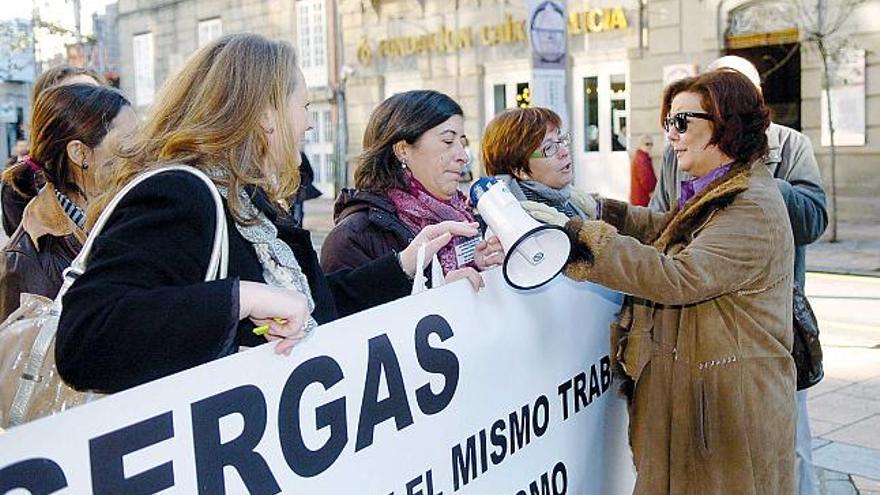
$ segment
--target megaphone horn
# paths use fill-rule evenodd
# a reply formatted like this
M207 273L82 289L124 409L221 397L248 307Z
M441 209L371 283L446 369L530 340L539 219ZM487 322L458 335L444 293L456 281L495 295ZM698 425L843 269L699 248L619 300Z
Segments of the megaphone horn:
M503 266L503 274L507 283L516 289L534 289L547 283L562 271L571 251L570 241L565 231L559 226L541 224L524 211L517 200L504 183L493 177L485 177L478 180L470 189L471 204L474 205L494 233L499 237L506 254Z

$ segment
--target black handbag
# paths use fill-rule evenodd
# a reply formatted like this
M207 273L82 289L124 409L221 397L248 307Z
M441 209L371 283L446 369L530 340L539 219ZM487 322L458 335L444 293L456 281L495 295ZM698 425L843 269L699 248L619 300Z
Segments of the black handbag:
M804 390L820 382L824 376L822 361L822 352L819 340L819 331L817 319L802 289L795 285L793 292L793 321L794 337L792 353L795 362L797 373L797 390Z

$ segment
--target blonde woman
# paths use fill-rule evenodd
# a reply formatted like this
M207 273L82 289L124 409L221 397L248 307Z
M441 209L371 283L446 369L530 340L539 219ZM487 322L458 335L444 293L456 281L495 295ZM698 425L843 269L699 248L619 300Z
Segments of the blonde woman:
M162 173L136 187L118 207L96 243L88 268L66 295L56 343L57 366L64 379L77 388L111 392L118 391L216 359L235 351L241 345L256 345L268 339L276 341L276 352L285 353L316 325L409 294L418 246L425 242L430 256L454 235L476 235L476 225L448 222L425 229L399 254L391 253L358 269L325 274L321 271L308 232L294 227L282 217L278 205L295 193L298 186L299 143L310 125L306 87L291 46L255 35L237 34L221 38L197 52L163 88L152 113L131 148L124 151L115 187L94 205L92 216L129 180L144 170L179 164L194 166L212 177L225 200L229 235L229 278L207 283L202 281L207 268L215 226L213 201L207 188L194 176L179 172ZM270 325L268 337L258 337L251 332L255 325Z

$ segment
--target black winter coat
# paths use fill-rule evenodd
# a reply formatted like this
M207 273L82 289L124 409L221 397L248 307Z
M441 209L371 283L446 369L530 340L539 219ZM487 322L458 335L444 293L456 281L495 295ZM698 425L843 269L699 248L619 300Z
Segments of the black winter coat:
M186 172L170 172L154 177L132 190L120 205L95 243L87 269L63 298L64 307L56 340L56 362L60 376L77 389L116 392L193 367L234 352L239 345L252 346L266 342L252 333L252 322L238 319L238 280L265 282L254 247L240 235L228 210L229 254L228 279L204 283L215 228L214 203L204 183ZM278 218L260 190L255 192L253 201L278 227L280 239L289 244L307 277L316 306L313 315L319 324L410 294L410 282L394 256L386 256L357 270L347 270L325 275L321 270L307 231L293 227L285 218Z
M321 266L326 271L357 268L384 256L405 249L416 235L398 218L395 207L386 196L366 191L347 189L342 191L334 206L334 218L336 225L324 240L321 250Z

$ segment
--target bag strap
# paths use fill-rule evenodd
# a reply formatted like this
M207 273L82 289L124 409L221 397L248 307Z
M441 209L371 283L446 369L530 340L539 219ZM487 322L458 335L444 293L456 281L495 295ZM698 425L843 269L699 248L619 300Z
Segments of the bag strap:
M88 259L95 241L111 217L118 205L130 191L143 182L159 174L172 171L184 171L192 174L202 180L209 189L215 204L216 228L213 241L212 252L207 271L204 281L212 281L226 277L228 265L228 235L226 231L226 224L225 213L221 197L212 180L205 174L199 170L190 166L182 165L176 165L148 171L136 177L117 193L101 214L92 229L78 256L74 259L69 270L74 280L85 271ZM65 272L65 285L67 285L68 272ZM58 299L65 293L59 292Z
M424 273L426 253L426 245L422 242L417 252L416 268L411 294L414 295L422 292L428 289L427 285L427 278ZM427 262L431 264L431 284L432 288L438 288L445 284L445 278L436 252L432 259Z
M210 191L215 203L216 226L211 255L205 278L205 282L225 278L228 270L228 235L224 208L221 197L216 187L209 177L197 169L183 165L176 165L148 171L136 177L118 192L101 214L78 255L64 272L62 287L54 300L46 321L42 326L32 346L30 357L25 364L10 410L9 421L10 426L23 423L26 419L29 404L38 383L44 379L41 372L46 357L55 337L62 309L62 299L77 278L85 271L88 259L96 239L100 234L118 205L132 189L143 182L159 174L172 171L183 171L193 174L204 182Z

